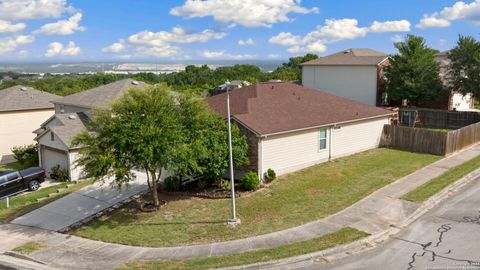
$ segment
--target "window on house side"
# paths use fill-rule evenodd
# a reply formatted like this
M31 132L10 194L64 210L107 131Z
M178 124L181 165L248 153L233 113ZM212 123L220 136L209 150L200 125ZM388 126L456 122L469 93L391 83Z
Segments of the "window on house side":
M326 128L322 128L320 129L319 144L319 149L321 150L326 149L327 145L327 130Z
M62 104L59 105L60 109L60 113L64 113L65 111L65 106Z
M51 141L54 141L54 133L51 132L50 134L51 136Z

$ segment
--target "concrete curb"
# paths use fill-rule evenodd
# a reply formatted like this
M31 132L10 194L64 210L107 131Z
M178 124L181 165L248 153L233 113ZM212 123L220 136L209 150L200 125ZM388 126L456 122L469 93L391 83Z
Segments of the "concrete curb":
M22 254L12 251L8 251L3 253L3 255L9 256L11 257L15 257L15 258L29 261L40 264L44 265L48 265L46 263L39 260L34 259L26 255Z
M324 250L307 254L267 262L257 263L241 266L237 266L225 268L220 268L225 270L256 269L281 268L283 266L290 266L293 264L305 265L315 261L319 261L332 262L352 255L358 253L375 248L378 245L399 232L404 228L422 216L427 212L459 191L473 181L480 177L480 169L477 169L451 184L438 193L434 195L426 201L411 215L396 227L392 227L386 230L378 232L358 241Z

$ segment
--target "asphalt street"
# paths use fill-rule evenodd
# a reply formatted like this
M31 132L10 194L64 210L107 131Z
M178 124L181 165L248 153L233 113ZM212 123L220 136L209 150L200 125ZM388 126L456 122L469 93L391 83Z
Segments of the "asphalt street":
M456 194L404 229L398 234L377 247L371 250L351 256L333 263L326 263L322 261L298 269L333 269L337 270L356 269L387 269L391 270L430 269L440 269L459 270L480 269L480 179L476 179L472 183Z

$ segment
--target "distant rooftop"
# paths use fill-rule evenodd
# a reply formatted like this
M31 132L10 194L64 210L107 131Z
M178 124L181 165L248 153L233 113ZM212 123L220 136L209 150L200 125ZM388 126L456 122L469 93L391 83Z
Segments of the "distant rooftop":
M55 107L51 101L59 98L59 96L46 92L35 89L31 87L26 87L21 85L17 85L6 89L0 90L0 112L28 110L47 109Z
M87 108L100 107L107 107L114 99L118 98L130 89L133 88L138 88L142 89L146 88L148 84L130 79L124 79L109 84L78 93L63 97L54 101L54 103L59 104L65 104L78 106Z
M303 63L302 65L306 66L327 65L377 65L384 61L388 56L387 54L370 49L366 48L352 48L339 52Z

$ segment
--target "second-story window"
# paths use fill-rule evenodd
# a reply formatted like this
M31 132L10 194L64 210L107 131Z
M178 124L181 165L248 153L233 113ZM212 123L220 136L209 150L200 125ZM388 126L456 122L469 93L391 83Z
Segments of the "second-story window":
M60 103L59 108L60 113L64 113L65 111L65 105L61 104Z
M54 133L50 132L51 140L52 141L54 141Z

